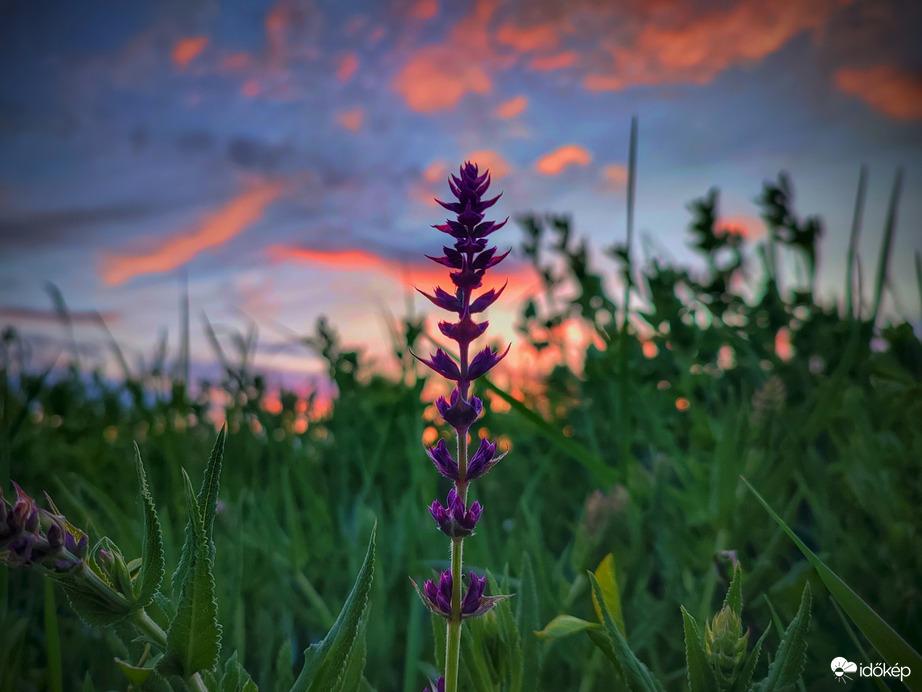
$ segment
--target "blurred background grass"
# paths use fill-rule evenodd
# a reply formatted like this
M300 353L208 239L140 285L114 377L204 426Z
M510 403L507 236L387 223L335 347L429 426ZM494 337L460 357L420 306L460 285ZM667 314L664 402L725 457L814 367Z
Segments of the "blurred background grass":
M922 397L922 344L908 321L880 314L901 181L897 178L879 257L871 263L849 253L847 283L837 304L819 304L814 294L820 220L799 218L790 205L790 182L784 177L764 187L759 203L770 234L758 248L746 248L744 237L717 229L717 191L691 204L690 242L703 259L699 271L653 256L639 260L631 242L610 248L589 248L565 216L520 216L521 255L542 276L543 295L522 305L518 328L531 347L557 364L539 379L489 383L479 431L501 441L511 454L475 488L486 513L465 552L468 566L519 575L524 552L536 571L542 625L563 612L590 617L585 571L613 552L629 641L636 652L671 689L685 686L680 603L702 622L719 606L737 558L744 569L745 624L756 637L775 619L791 621L805 580L812 580L816 598L804 679L808 689L826 689L832 657L877 661L837 608L800 554L738 481L742 473L828 564L917 649L922 647L919 528ZM300 667L300 651L327 632L357 572L372 523L378 521L378 559L368 631L367 677L380 690L419 690L434 658L429 616L408 585L447 564L447 547L424 508L447 490L420 448L443 433L409 350L429 347L422 320L409 318L391 325L397 374L383 375L343 345L325 320L301 342L324 358L337 393L332 404L269 388L249 362L256 334L239 335L224 349L210 324L205 327L224 372L221 382L189 383L180 354L174 363L164 350L145 373L127 370L120 381L78 367L35 373L26 366L28 346L12 328L2 334L0 480L15 479L34 495L45 488L75 525L116 540L128 557L140 554L141 511L136 496L131 444L138 440L165 530L168 565L176 565L184 521L180 467L199 477L221 419L229 429L215 537L217 590L226 657L235 649L263 690L275 689ZM24 570L1 571L0 689L45 689L50 680L41 578ZM87 671L98 689L122 688L125 684L112 660L123 648L112 634L85 628L56 594L65 689L78 689ZM611 673L587 637L544 646L541 690L609 690ZM603 251L618 262L625 295L608 294L609 278L592 273L590 258ZM794 266L797 280L783 280L782 267ZM852 238L860 227L861 186ZM62 296L56 297L63 323L68 321Z

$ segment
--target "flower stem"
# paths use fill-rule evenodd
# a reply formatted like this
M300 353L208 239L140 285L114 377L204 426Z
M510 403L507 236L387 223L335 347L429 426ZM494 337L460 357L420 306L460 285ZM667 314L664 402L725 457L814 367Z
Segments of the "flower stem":
M160 648L165 648L166 644L166 635L162 628L149 616L143 608L133 614L132 618L132 622L135 626L139 630Z
M461 617L461 591L462 569L463 538L452 539L451 548L452 594L452 616L447 623L445 680L446 684L446 692L456 692L457 688L460 663L461 631L462 622Z

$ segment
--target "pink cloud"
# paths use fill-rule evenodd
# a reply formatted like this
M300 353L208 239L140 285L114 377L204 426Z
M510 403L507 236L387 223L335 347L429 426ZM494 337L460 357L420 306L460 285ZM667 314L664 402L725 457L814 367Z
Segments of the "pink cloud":
M574 65L578 60L578 54L573 51L568 51L546 56L537 56L532 58L528 64L529 68L536 71L551 71L568 67Z
M769 4L759 0L741 0L733 5L693 15L688 11L658 13L643 21L634 40L610 42L605 49L609 56L608 65L587 75L582 82L587 89L599 91L620 89L639 84L693 83L704 84L729 67L755 62L775 52L802 31L818 31L824 28L839 8L851 0L777 0Z
M358 57L353 53L349 53L344 55L340 58L337 70L337 78L339 81L344 83L349 81L358 69L359 63Z
M492 49L486 29L495 10L494 0L478 0L472 13L461 20L454 26L443 43L424 47L414 53L399 71L392 82L392 88L403 97L410 108L421 113L432 113L453 108L469 93L485 94L492 90L493 84L489 72L490 68L502 62Z
M284 186L276 182L266 182L244 191L205 217L202 222L188 229L184 229L159 242L148 251L135 254L107 254L102 258L101 279L108 285L119 285L140 275L167 272L181 266L207 250L221 246L239 235L261 218L266 207L284 193Z
M497 117L506 119L515 117L524 111L528 104L528 99L524 96L517 96L504 102L497 107L494 113Z
M337 123L344 128L351 131L357 131L361 129L364 122L364 111L360 108L355 108L350 110L338 113L336 116Z
M922 75L902 72L892 65L880 65L875 67L861 70L853 69L841 69L835 73L835 82L838 88L844 92L858 97L875 110L891 117L901 120L922 120Z
M543 156L536 162L535 167L538 172L547 175L558 175L570 166L575 165L585 166L591 162L592 158L589 152L584 148L578 145L571 144L564 145L553 151Z
M174 46L172 52L172 58L174 63L178 68L183 69L193 60L203 52L209 43L209 38L206 36L198 36L180 39Z

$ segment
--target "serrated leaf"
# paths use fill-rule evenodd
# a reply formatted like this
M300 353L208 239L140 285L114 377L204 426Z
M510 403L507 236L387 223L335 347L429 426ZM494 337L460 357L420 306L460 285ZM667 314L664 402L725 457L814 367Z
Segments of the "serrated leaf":
M617 625L609 610L601 587L595 575L589 571L588 575L591 583L594 603L601 604L601 613L602 623L614 656L620 665L622 675L629 686L633 689L638 689L644 692L661 692L662 687L649 670L636 656L629 646L621 630Z
M340 692L351 692L360 688L366 660L367 649L366 636L368 613L367 608L360 621L356 639L356 644L350 651L341 681L337 689Z
M144 532L142 542L142 553L140 570L134 585L134 593L136 600L134 606L135 610L147 607L153 600L160 587L164 573L164 553L161 528L147 480L144 466L139 449L135 442L135 456L141 496L144 506Z
M596 629L601 629L602 625L586 621L571 615L559 615L552 620L543 630L536 632L536 636L542 639L551 640L565 638L584 631Z
M538 681L540 670L540 655L537 638L535 632L539 626L540 620L540 606L535 575L530 556L527 552L523 552L520 580L520 588L516 608L516 624L521 638L522 662L522 690L538 690Z
M922 670L922 656L885 621L829 567L799 539L793 531L752 486L746 479L742 478L743 482L778 525L782 528L817 571L824 584L841 607L871 644L881 655L888 664L893 665L900 663L907 665L913 670Z
M713 673L708 664L699 628L693 616L687 612L684 606L680 606L683 619L683 625L685 640L686 654L687 676L690 692L707 692L716 688L717 684Z
M187 503L189 507L189 523L192 529L193 540L190 565L183 583L177 614L169 626L165 655L157 669L166 674L181 674L184 678L215 666L220 649L221 628L217 620L217 608L210 550L205 534L204 520L187 474L183 471Z
M225 664L223 676L217 688L221 692L258 692L258 689L248 673L238 661L238 654L236 649Z
M769 668L767 677L758 686L759 692L776 692L793 686L801 675L806 659L806 650L807 646L806 637L809 628L812 597L809 582L804 588L799 609L783 636L774 660Z
M85 624L94 627L106 627L111 626L127 617L131 612L131 605L118 593L112 590L109 598L104 597L98 592L81 585L67 581L62 584L66 596L71 607Z
M615 572L614 557L610 552L602 561L597 568L594 575L601 589L601 596L610 614L622 635L626 637L626 632L624 624L619 592ZM603 620L601 605L594 590L591 598L600 624Z
M751 679L760 657L762 646L767 635L771 628L770 624L765 630L750 653L732 688L733 692L747 692L750 688Z
M722 605L730 607L737 617L741 617L742 609L742 604L741 569L738 563L735 565L733 577Z
M196 499L200 511L209 552L212 559L214 555L213 538L213 525L217 510L217 502L226 436L226 423L219 433L209 459L203 479L202 485ZM193 543L192 526L187 524L184 543L179 563L171 579L174 591L177 586L184 583L192 559Z
M305 659L304 666L293 687L291 692L324 692L336 688L342 677L351 651L355 644L361 619L367 606L374 570L375 536L376 524L372 531L365 558L352 589L339 615L327 635L321 642L311 645L304 651Z

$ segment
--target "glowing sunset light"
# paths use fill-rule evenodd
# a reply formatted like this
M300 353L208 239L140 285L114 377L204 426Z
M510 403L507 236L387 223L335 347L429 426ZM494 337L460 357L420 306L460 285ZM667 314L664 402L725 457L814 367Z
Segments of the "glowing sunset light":
M490 150L480 150L472 153L465 157L466 160L476 163L482 169L489 169L492 179L496 180L508 174L511 170L511 165L497 152Z
M340 59L337 71L337 78L339 81L344 83L349 81L353 76L357 70L359 65L359 59L353 52L345 55Z
M528 64L529 68L536 71L551 71L565 68L573 65L577 62L579 55L575 52L569 51L560 53L554 55L535 57L530 60Z
M336 119L339 125L350 131L357 131L361 129L364 122L364 112L360 107L336 114Z

